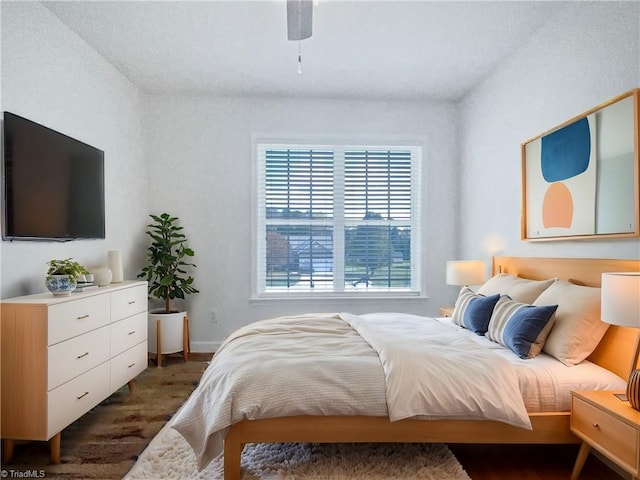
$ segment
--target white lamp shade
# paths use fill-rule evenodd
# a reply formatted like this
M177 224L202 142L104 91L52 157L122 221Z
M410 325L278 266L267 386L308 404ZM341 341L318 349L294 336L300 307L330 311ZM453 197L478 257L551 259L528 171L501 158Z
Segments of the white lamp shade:
M483 261L447 261L446 278L446 283L450 285L479 285L485 282L485 265Z
M621 272L619 273L603 273L601 285L601 317L602 321L615 325L622 326L640 328L640 272Z

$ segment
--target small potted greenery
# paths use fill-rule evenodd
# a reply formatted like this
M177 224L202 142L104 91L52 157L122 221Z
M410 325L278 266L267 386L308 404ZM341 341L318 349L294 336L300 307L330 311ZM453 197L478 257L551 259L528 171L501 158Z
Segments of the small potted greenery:
M175 299L184 299L187 295L200 292L193 286L194 278L184 268L197 266L189 261L194 255L194 251L186 245L187 241L182 226L177 225L178 217L172 216L165 212L160 215L149 215L155 222L148 225L147 235L152 239L147 251L147 264L137 276L146 279L150 296L164 301L164 308L149 311L149 351L158 355L158 367L161 363L161 355L184 351L186 360L188 351L188 338L185 337L187 317L187 311L173 310L170 302ZM158 342L157 332L160 328L162 342Z
M71 258L65 259L53 259L47 262L48 268L45 282L48 289L54 296L59 296L68 295L76 288L78 280L80 277L89 273L86 268Z

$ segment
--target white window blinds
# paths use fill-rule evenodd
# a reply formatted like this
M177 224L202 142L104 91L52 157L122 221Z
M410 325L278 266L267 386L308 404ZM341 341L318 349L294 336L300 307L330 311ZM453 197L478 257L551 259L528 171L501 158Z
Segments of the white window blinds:
M255 270L257 295L309 293L418 293L420 289L419 266L420 248L419 235L420 147L366 147L314 145L282 145L258 142L256 240Z

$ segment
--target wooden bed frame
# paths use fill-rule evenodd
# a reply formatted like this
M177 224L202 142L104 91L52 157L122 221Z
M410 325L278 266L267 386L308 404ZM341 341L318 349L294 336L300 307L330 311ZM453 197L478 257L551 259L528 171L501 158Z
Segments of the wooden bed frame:
M429 442L495 444L527 444L542 443L546 444L579 443L579 439L570 432L570 412L530 413L533 430L526 430L495 421L443 420L407 420L391 422L385 417L347 416L304 416L286 417L258 420L245 420L230 427L225 439L224 450L224 480L237 480L241 478L241 453L245 443L296 442L337 443L352 442L383 442L416 443ZM530 257L493 257L492 273L508 273L535 280L557 277L587 286L600 286L602 272L640 271L640 260L540 258ZM611 326L597 348L588 359L626 379L630 373L635 352L640 346L640 337L633 329Z

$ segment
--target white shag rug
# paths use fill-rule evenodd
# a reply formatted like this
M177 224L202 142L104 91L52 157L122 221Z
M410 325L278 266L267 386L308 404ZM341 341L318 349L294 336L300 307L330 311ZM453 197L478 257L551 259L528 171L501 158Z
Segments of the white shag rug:
M471 480L448 447L441 444L292 444L247 444L242 453L243 480L436 480ZM215 459L202 472L197 472L194 454L182 436L167 424L152 441L126 476L124 480L141 480L164 479L189 480L193 479L210 480L223 480L222 457Z

